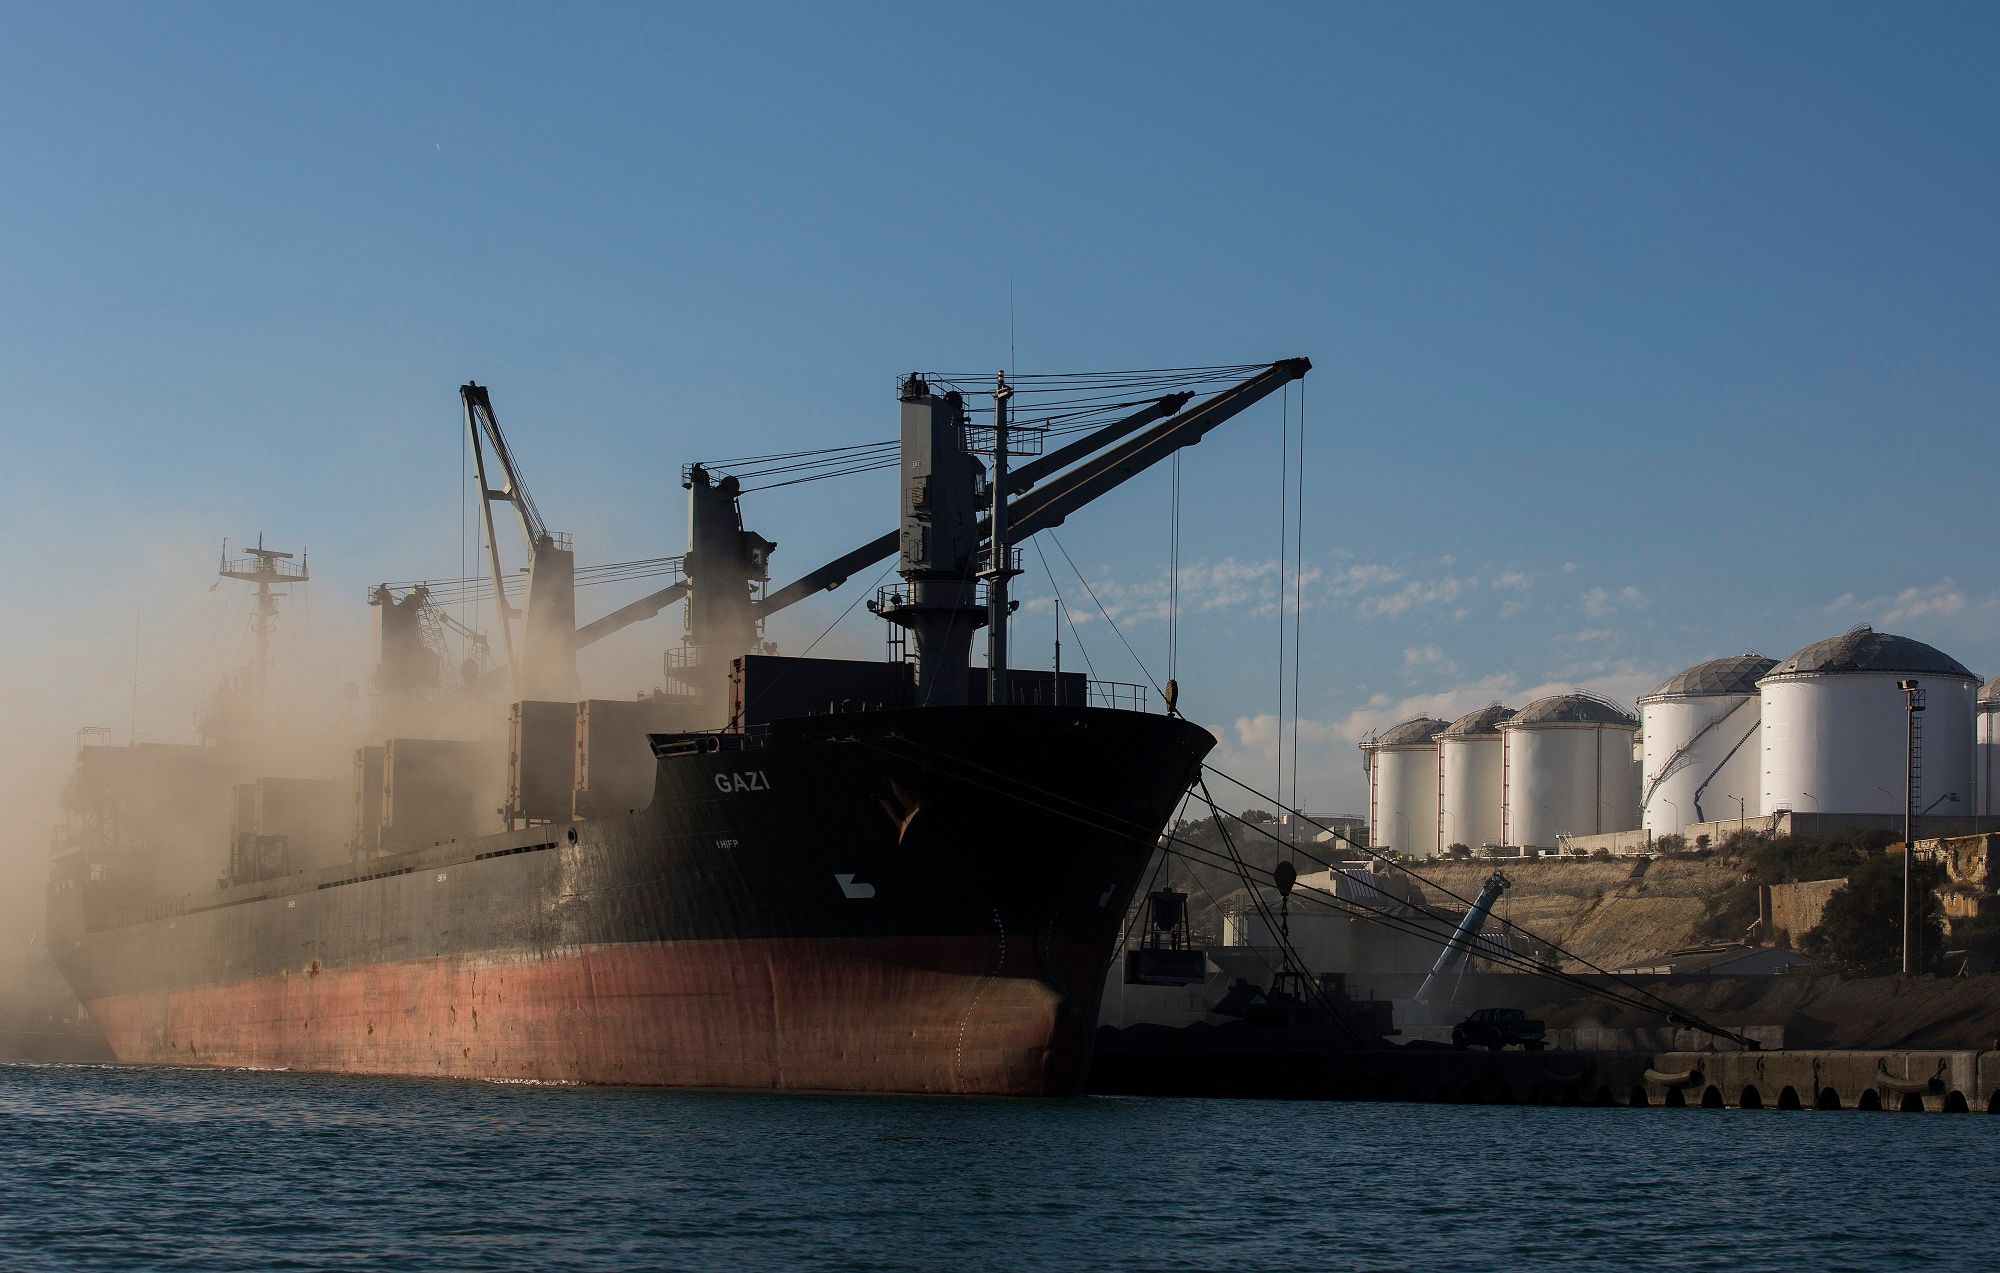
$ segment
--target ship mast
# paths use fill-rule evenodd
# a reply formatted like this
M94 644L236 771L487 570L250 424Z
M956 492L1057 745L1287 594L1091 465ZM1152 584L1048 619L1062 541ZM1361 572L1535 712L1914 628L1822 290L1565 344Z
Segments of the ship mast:
M988 702L997 705L1011 702L1007 685L1007 637L1009 606L1008 581L1021 572L1014 567L1007 521L1008 507L1009 403L1012 393L1003 372L996 377L993 437L993 458L990 473L991 511L989 517L989 545L987 561L980 575L988 583Z
M257 586L256 603L252 618L252 628L256 641L253 681L254 692L253 713L256 720L262 722L270 661L270 639L276 624L278 598L283 594L273 592L274 585L306 582L309 578L306 559L300 556L293 566L294 553L265 549L261 531L256 548L244 549L241 557L229 559L225 540L218 573L222 577L253 583Z

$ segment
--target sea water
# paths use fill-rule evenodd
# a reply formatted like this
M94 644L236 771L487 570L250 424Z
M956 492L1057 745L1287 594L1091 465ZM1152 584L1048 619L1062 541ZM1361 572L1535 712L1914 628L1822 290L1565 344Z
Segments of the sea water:
M0 1065L0 1269L1004 1269L1991 1268L2000 1263L2000 1228L1991 1202L2000 1165L2000 1118L1978 1115L1499 1107L1130 1099L1012 1100L686 1093L125 1067Z

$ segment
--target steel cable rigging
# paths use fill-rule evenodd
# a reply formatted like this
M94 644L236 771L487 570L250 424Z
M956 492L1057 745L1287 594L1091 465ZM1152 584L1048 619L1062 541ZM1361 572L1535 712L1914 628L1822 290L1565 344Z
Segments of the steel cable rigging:
M938 747L910 742L931 764L946 761L982 776L956 775L962 780L1078 823L1115 833L1151 837L1149 828L1004 774ZM1755 1046L1742 1036L1697 1017L1689 1011L1635 985L1623 990L1597 985L1581 976L1481 943L1480 955L1505 966L1720 1037ZM1451 941L1456 925L1424 915L1403 915L1319 890L1332 905L1442 945ZM1170 832L1156 838L1156 842L1177 846L1186 860L1231 867L1251 884L1239 853L1225 856ZM1617 976L1553 943L1508 923L1510 929L1609 978ZM1279 838L1262 828L1221 812L1204 787L1203 803L1217 816L1227 816L1274 841ZM1422 877L1401 863L1388 863L1449 897L1465 902L1457 893ZM1301 855L1335 874L1355 878L1353 871L1304 851ZM1255 789L1218 769L1203 764L1202 769L1258 796ZM863 745L892 754L899 753L881 743L860 739ZM1350 845L1346 837L1321 826ZM1364 848L1373 857L1390 860Z
M1115 372L1025 373L1009 381L1013 390L1010 426L1024 436L1065 437L1091 430L1163 393L1179 390L1221 389L1260 367L1260 363ZM892 440L729 457L699 462L709 471L737 478L746 493L892 468L899 462L899 442ZM993 414L991 378L981 373L922 373L927 380L960 393L969 424Z
M1400 871L1408 877L1468 907L1472 905L1471 899L1420 873L1404 863L1356 841L1339 830L1320 824L1286 804L1275 795L1267 796L1241 780L1204 763L1203 771L1213 774L1255 797L1270 801L1295 818L1360 852ZM1632 992L1653 1002L1649 1011L1668 1014L1677 1020L1684 1020L1706 1031L1742 1042L1741 1036L1691 1017L1679 1006L1640 987L1634 987ZM1503 919L1498 919L1503 927L1545 946L1559 956L1572 960L1602 976L1615 977L1619 975L1559 944ZM1301 855L1330 870L1340 870L1336 865L1307 852ZM1253 827L1274 840L1278 838Z

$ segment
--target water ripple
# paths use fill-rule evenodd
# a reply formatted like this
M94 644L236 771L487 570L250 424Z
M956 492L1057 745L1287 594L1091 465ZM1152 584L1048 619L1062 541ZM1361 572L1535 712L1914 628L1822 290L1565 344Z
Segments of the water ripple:
M0 1065L0 1258L7 1269L323 1269L582 1270L780 1266L828 1270L993 1269L1646 1268L1790 1269L1985 1268L2000 1231L1983 1198L2000 1118L1893 1115L1114 1100L1051 1102L698 1094L171 1069Z

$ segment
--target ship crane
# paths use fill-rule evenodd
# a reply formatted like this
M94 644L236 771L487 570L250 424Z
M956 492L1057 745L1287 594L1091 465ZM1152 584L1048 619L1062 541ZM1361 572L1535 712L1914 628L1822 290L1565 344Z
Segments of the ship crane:
M742 527L739 482L699 464L682 473L690 498L689 551L683 578L578 627L574 621L575 567L567 538L547 531L528 493L483 387L468 383L461 391L478 476L493 575L503 578L491 507L498 502L513 507L532 558L523 643L518 650L504 622L504 647L521 697L574 698L576 652L685 599L690 601L689 636L677 674L716 694L730 659L753 649L763 621L794 604L834 588L904 550L903 569L928 576L921 586L912 581L898 618L915 620L919 700L940 704L961 699L973 632L991 618L975 584L1021 539L1061 525L1066 518L1310 371L1310 361L1294 357L1262 366L1240 382L1195 404L1192 391L1174 391L1047 453L994 474L993 497L1004 494L1001 545L992 544L993 511L976 506L977 468L966 451L964 404L956 393L934 394L921 376L902 382L905 523L760 597L752 589L766 581L773 543ZM966 523L946 557L913 563L907 551L947 500ZM1005 676L1005 648L989 651L989 665ZM925 479L920 494L909 482L912 458ZM498 588L503 615L518 615ZM487 451L501 485L488 481ZM477 689L503 671L495 668L474 684Z
M580 691L576 667L575 556L569 536L549 529L537 509L494 412L488 389L472 381L459 389L475 472L502 637L517 696L529 699L574 700ZM512 508L529 557L527 595L520 609L508 604L493 505L502 503ZM511 620L522 618L521 642L516 646Z
M574 645L579 650L699 593L716 600L713 610L704 612L701 599L690 617L690 649L719 664L749 649L752 635L764 619L794 604L844 584L851 575L895 556L901 531L890 531L753 602L747 596L747 587L766 578L770 553L776 546L742 529L738 483L701 465L690 465L682 480L690 495L690 568L685 577L577 628ZM1166 395L1140 409L1009 472L1000 486L1009 495L1022 495L1040 481L1145 426L1174 415L1195 396L1183 390Z
M1271 363L1241 382L1189 408L1187 395L1174 395L1004 476L1002 488L1023 492L1006 503L1000 544L992 543L993 518L979 518L974 467L965 446L965 407L958 392L936 393L926 378L912 373L901 385L902 421L903 524L900 529L840 557L766 597L757 607L760 619L821 590L839 586L850 574L900 552L904 587L877 612L910 632L915 648L917 702L941 706L967 701L971 635L991 617L974 584L982 568L1005 563L1011 540L1062 525L1066 518L1183 448L1194 445L1220 425L1311 370L1309 359L1293 358ZM1005 676L1004 635L989 631L989 669Z

